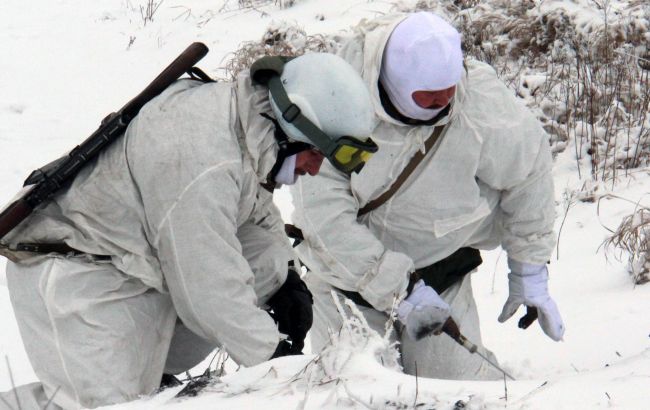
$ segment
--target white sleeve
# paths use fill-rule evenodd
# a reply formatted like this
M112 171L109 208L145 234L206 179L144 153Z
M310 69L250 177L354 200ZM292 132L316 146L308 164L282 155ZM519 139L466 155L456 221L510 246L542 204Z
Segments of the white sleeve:
M224 161L204 172L188 185L161 222L156 243L164 275L176 309L183 323L193 332L205 339L214 341L223 346L236 362L247 366L257 364L270 358L279 342L279 333L268 313L258 307L251 268L242 254L242 247L237 237L237 217L239 206L240 190L236 175L240 165L235 161Z
M542 139L537 156L533 161L529 172L522 181L502 191L500 205L503 215L503 234L502 245L510 259L524 263L539 265L544 264L550 259L556 239L554 231L555 211L554 188L551 168L552 162L549 144L546 139Z
M321 279L340 289L359 292L376 310L389 311L395 298L404 298L408 283L409 275L413 270L413 261L407 255L389 250L382 243L357 217L359 206L358 202L351 192L349 178L336 170L329 164L324 163L319 174L315 176L302 176L292 188L295 210L293 218L297 226L302 229L305 241L295 249L301 258L315 274L320 275Z
M251 219L238 228L237 236L242 246L243 254L252 269L255 279L254 287L258 298L258 304L265 304L268 300L285 282L288 271L288 263L295 259L295 254L292 250L289 240L285 233L284 224L279 211L273 202L272 194L260 188L258 192L258 201L255 207L259 209Z
M477 173L477 177L492 188L501 192L500 205L503 232L502 245L510 258L520 262L539 265L547 262L550 258L555 241L553 229L555 218L555 205L552 172L552 159L547 135L531 111L501 82L497 78L492 68L485 66L482 69L469 72L475 76L472 94L475 98L474 111L469 114L474 116L481 129L483 140L481 159Z

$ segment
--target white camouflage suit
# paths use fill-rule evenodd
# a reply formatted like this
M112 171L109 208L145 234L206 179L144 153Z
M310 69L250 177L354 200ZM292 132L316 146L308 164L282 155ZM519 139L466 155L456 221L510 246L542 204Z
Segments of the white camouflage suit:
M41 383L19 387L23 409L41 408L58 387L53 403L64 408L94 407L131 400L153 392L158 386L163 372L175 374L193 367L217 346L221 346L241 365L254 365L271 358L281 337L269 313L260 308L286 279L288 261L293 257L278 210L272 204L272 195L259 186L275 162L277 150L272 123L258 114L270 111L267 88L252 86L246 72L234 83L203 83L181 79L145 106L127 129L126 135L100 154L96 161L82 170L70 187L24 221L6 240L11 246L19 242L62 243L88 254L84 256L9 254L18 263L8 262L7 281L18 324L30 361ZM110 260L100 260L89 255L109 255ZM6 399L14 402L12 393Z
M547 136L534 116L499 80L490 65L467 60L467 71L458 85L450 114L436 125L447 124L441 137L404 185L382 206L358 219L357 211L390 187L417 150L421 150L435 127L406 125L387 114L380 100L378 81L384 47L393 29L406 15L396 15L367 23L341 49L339 54L357 69L370 89L379 124L371 136L380 148L362 171L349 179L325 163L318 176L300 179L292 189L295 208L293 222L302 229L305 239L296 249L301 259L310 269L306 281L314 296L314 325L311 332L312 348L317 352L328 340L328 333L340 330L341 320L331 300L330 291L334 288L357 292L376 309L361 308L370 324L381 334L394 301L404 297L410 273L445 258L461 247L492 249L501 244L512 260L533 264L543 264L548 261L554 244L553 224L555 219L551 156ZM476 355L471 355L447 336L434 336L415 342L404 333L399 339L404 370L409 373L420 376L451 379L491 379L504 377ZM452 286L440 295L451 307L451 314L469 340L482 347L477 311L471 288L470 274L463 281Z

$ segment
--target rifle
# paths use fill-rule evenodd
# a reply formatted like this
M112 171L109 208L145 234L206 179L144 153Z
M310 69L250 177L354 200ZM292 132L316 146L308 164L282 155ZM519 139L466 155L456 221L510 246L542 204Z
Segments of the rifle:
M208 47L201 43L195 42L188 47L147 86L142 92L132 99L118 111L110 114L102 121L98 129L85 140L66 155L32 172L26 180L22 191L18 193L17 198L0 211L0 240L30 215L36 207L49 199L59 190L68 183L72 181L79 171L100 152L124 133L128 125L144 105L162 92L182 75L187 72L191 77L197 76L206 81L207 76L193 66L208 53Z

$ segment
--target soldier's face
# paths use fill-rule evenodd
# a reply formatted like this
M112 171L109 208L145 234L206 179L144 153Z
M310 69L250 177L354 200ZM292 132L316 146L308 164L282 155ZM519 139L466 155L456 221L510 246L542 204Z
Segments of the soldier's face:
M431 109L439 109L444 107L449 104L454 95L456 90L456 85L443 90L433 91L417 91L413 92L412 97L415 103L422 108Z
M303 175L308 174L312 176L318 174L324 158L323 154L319 151L315 149L300 151L296 156L295 174L299 175Z

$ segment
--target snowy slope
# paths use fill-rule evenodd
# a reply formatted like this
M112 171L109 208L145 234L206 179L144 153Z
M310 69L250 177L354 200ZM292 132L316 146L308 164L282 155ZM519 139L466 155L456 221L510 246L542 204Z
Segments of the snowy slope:
M495 321L507 296L505 256L499 250L484 254L484 263L473 279L485 344L495 352L504 368L519 380L507 383L507 395L502 382L465 382L419 379L399 373L387 360L382 367L377 357L391 359L381 335L370 335L364 340L354 333L342 336L335 348L321 354L279 359L248 369L234 370L196 399L172 400L177 388L114 409L265 408L414 408L453 408L460 399L467 408L593 408L650 409L650 285L634 287L623 263L605 255L601 244L626 215L633 211L635 201L650 206L650 178L646 169L637 169L631 177L619 182L611 192L620 198L603 199L599 204L563 201L564 194L580 188L585 181L579 179L571 148L557 157L555 168L559 228L564 218L558 249L550 264L550 287L568 326L564 342L556 343L545 337L537 325L524 332L516 327L516 319L501 325ZM5 203L15 194L25 176L33 169L61 155L92 132L105 115L122 106L192 41L202 41L212 50L199 65L211 75L220 76L227 57L244 41L259 40L271 21L297 21L308 34L340 32L364 18L370 18L416 1L295 0L293 7L280 8L280 1L190 0L183 2L164 0L151 20L145 21L140 10L145 0L96 0L89 2L65 0L0 1L0 193L0 203ZM0 355L8 357L16 385L36 380L26 355L11 311L4 275L0 273ZM566 7L590 21L600 14L576 7L591 3L566 1ZM292 207L286 189L276 194L276 201L289 221ZM12 387L9 373L3 362L0 366L0 391Z

